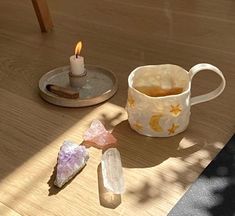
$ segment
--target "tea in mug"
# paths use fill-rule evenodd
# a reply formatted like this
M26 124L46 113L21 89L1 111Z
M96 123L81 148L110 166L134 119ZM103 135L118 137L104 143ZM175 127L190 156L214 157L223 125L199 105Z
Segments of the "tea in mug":
M175 87L167 89L166 88L162 88L158 86L143 86L139 87L135 87L135 89L136 89L142 93L143 93L149 96L154 97L158 97L171 95L175 95L179 94L183 92L183 88L179 87Z

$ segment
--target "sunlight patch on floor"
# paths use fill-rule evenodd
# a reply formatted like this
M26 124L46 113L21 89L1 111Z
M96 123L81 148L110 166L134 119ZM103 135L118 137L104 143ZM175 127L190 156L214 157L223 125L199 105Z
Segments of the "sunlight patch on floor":
M76 124L75 124L62 134L49 144L18 167L11 173L0 182L0 195L7 203L11 203L11 208L19 209L24 208L21 203L31 203L35 198L35 202L38 201L44 202L48 195L48 186L47 182L49 177L52 175L55 164L56 166L57 155L60 147L65 139L71 140L76 142L81 143L83 139L82 136L84 132L89 126L93 119L98 119L102 120L107 123L109 128L113 128L117 124L126 119L126 113L124 108L118 106L110 103L106 103L96 108L91 112L82 118L78 120ZM93 161L93 165L99 163L101 151L93 148L90 151L90 160L88 161ZM46 194L39 194L42 190ZM33 196L38 193L37 197ZM68 188L63 189L68 191Z

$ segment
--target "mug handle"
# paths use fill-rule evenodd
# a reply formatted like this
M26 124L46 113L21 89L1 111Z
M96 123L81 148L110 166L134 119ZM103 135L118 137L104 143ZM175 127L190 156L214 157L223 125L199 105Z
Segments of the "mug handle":
M203 70L210 70L216 73L221 77L222 81L219 87L212 91L206 94L200 95L201 96L196 96L191 98L191 105L193 105L211 100L219 96L223 91L226 85L226 82L222 72L216 67L210 64L204 63L200 63L202 64L198 64L192 67L189 71L190 80L192 81L193 76L197 73Z

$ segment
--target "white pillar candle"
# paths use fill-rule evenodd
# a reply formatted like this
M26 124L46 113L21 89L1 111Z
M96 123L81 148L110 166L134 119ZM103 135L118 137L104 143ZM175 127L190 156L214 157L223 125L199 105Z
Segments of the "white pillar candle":
M74 55L70 57L70 61L71 71L72 75L79 75L83 74L85 70L84 65L84 58L80 56L79 56Z
M80 42L79 42L76 47L75 50L75 55L71 56L70 58L71 74L75 76L83 74L85 70L84 63L84 59L83 57L79 55L82 47L82 43Z

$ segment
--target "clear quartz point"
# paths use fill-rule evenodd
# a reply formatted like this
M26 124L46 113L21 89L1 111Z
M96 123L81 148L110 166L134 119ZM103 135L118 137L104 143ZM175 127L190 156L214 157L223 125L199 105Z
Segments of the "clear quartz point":
M102 165L102 173L104 186L107 190L111 191L115 194L119 194L124 193L125 190L123 173L121 159L119 151L115 148L109 148L102 156L101 167Z

